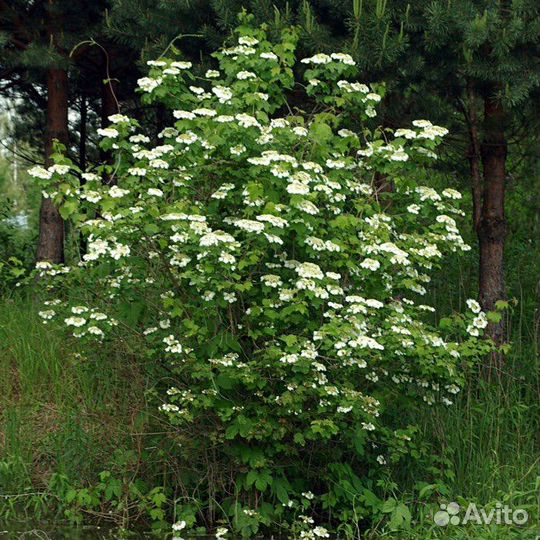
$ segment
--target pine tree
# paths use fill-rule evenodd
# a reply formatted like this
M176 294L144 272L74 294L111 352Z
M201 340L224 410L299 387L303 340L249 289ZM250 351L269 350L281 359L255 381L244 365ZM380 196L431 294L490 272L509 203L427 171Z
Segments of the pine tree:
M505 210L505 196L507 180L507 161L509 133L524 122L520 112L540 83L540 5L534 0L497 1L477 0L454 0L450 2L430 2L423 8L424 28L422 50L427 69L435 73L440 82L447 80L450 84L432 88L444 99L453 99L463 115L468 129L469 147L468 158L470 165L473 202L473 220L479 243L479 299L484 310L494 311L498 301L506 298L504 267L504 249L508 226ZM499 345L505 341L504 318L489 325L489 334ZM494 354L486 372L489 377L501 369L502 354Z
M479 299L484 310L493 311L506 296L504 273L504 248L508 225L505 213L506 170L509 134L524 127L531 120L520 114L540 84L540 5L537 0L419 0L411 4L405 0L339 1L320 0L311 4L304 2L300 9L311 46L323 49L334 46L337 39L341 48L349 49L363 69L366 80L385 80L389 95L399 94L400 100L388 100L399 105L386 112L382 122L390 126L405 116L427 116L453 128L457 135L462 135L469 149L460 159L469 163L473 201L473 221L479 244ZM494 318L489 326L488 335L501 345L506 340L504 320ZM486 371L489 376L501 368L502 354L494 354ZM456 113L462 119L456 123Z
M92 137L92 123L108 124L108 116L118 111L119 100L133 98L137 70L133 65L138 52L114 42L107 36L106 14L111 5L108 0L89 2L62 0L41 0L34 2L0 0L0 68L0 82L5 93L19 99L21 109L33 105L36 112L24 117L25 139L35 139L40 132L46 134L43 143L44 163L49 163L54 139L69 147L70 154L78 153L78 161L84 165L89 155L97 160L96 147L88 148L88 142ZM64 230L62 220L52 202L44 198L41 206L40 231L36 255L38 260L62 261L64 257ZM68 124L68 110L76 111L78 118L77 129Z

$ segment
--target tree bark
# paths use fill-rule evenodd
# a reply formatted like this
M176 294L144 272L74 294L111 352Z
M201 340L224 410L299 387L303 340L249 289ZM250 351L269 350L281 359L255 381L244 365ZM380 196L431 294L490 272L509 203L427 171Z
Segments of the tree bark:
M65 69L53 67L48 70L47 79L47 124L45 146L45 161L47 166L52 165L53 142L57 140L67 146L68 142L68 75ZM43 198L41 203L39 224L40 224L39 236L36 257L38 261L49 261L55 263L64 263L64 223L57 209L50 198Z
M68 74L66 68L61 66L51 66L47 72L47 124L45 136L45 160L46 166L50 166L52 162L53 145L55 140L67 146L68 142ZM49 261L55 263L64 263L64 223L57 209L50 198L42 198L40 211L39 236L36 257L38 261ZM49 43L58 53L61 49L59 44L62 33L62 23L55 4L55 0L48 0L47 20L47 30Z
M118 83L113 79L108 79L110 74L104 78L105 82L103 84L101 94L101 123L102 127L106 127L110 124L108 117L119 112L118 102L116 96Z
M469 80L467 83L467 107L466 112L469 135L469 153L468 157L472 184L473 222L475 230L478 230L480 220L482 204L482 195L483 185L481 167L481 155L477 106L478 101L476 91L473 83Z
M505 189L507 144L505 138L505 114L503 106L493 93L484 99L484 136L481 148L484 184L482 206L476 230L478 236L480 253L479 268L479 297L482 308L486 311L494 311L496 302L505 298L504 263L504 249L507 230L507 223L505 215ZM499 323L489 323L486 334L499 346L505 339L504 316ZM501 354L495 353L491 357L487 370L488 379L495 372L499 374L503 359Z
M111 72L112 52L104 52L103 77L103 84L101 88L101 128L109 127L110 122L108 117L119 112L119 104L117 98L118 81L112 78ZM100 150L100 157L101 161L109 165L113 164L114 160L111 151ZM105 174L103 181L106 184L115 184L115 179L113 174Z
M80 119L79 142L79 165L80 169L84 171L86 168L86 154L87 132L88 103L85 93L84 93L81 95L80 108ZM83 183L82 178L80 183Z

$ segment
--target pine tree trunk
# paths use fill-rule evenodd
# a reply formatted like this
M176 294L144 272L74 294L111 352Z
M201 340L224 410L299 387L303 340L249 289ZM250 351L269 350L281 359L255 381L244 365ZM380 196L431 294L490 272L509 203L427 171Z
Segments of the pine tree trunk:
M103 84L101 96L101 123L102 127L108 127L109 123L108 117L119 112L116 95L117 87L117 82L113 80L109 80Z
M53 143L56 139L64 145L68 145L68 77L66 69L56 68L49 68L47 76L47 88L48 92L47 107L47 126L45 146L45 157L46 165L51 165L51 156L53 152ZM36 259L40 261L48 261L61 264L64 260L64 224L59 212L50 199L42 198L39 223L40 227Z
M68 142L68 75L65 67L53 66L47 70L47 124L45 138L45 161L47 166L52 164L51 158L53 151L53 144L55 139L67 146ZM39 236L36 257L38 261L48 261L61 264L64 260L64 224L59 212L50 199L44 197L41 202L39 225ZM62 29L61 19L58 15L57 8L54 0L48 0L48 35L50 44L57 49Z
M80 109L80 119L79 142L79 166L82 171L86 171L86 155L87 133L88 109L88 102L85 94L83 92L81 96ZM81 184L83 181L81 178Z
M477 231L480 222L482 203L482 199L483 185L481 169L481 155L477 107L478 99L474 85L470 79L467 83L467 108L466 113L469 135L469 152L468 157L472 183L473 225Z
M108 117L119 112L119 106L117 98L117 92L118 82L112 78L111 69L112 53L108 52L104 57L103 74L103 78L104 82L101 88L101 127L105 128L109 126L110 122ZM112 165L114 161L111 151L100 150L100 158L102 162ZM114 174L106 174L103 179L104 183L109 184L116 184Z
M505 201L505 187L507 144L505 139L504 124L505 116L502 104L494 96L484 98L484 137L481 149L484 183L482 207L476 229L478 235L480 252L479 271L479 295L482 308L487 311L494 310L497 301L505 298L504 265L504 249L507 227L504 205ZM496 344L502 344L505 339L504 317L497 323L490 323L487 329L487 335L494 340ZM486 372L489 379L495 373L499 374L503 359L501 354L492 354Z

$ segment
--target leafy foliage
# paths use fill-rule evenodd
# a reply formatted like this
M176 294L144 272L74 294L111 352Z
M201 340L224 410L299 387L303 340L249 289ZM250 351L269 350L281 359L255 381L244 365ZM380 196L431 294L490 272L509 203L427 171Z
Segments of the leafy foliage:
M178 528L221 523L247 537L279 526L305 538L327 537L329 528L344 528L379 513L391 515L393 528L410 522L409 509L397 501L376 504L376 485L390 465L419 455L414 425L401 423L399 411L419 402L450 405L463 383L462 368L490 346L478 338L488 321L476 302L469 300L467 313L447 317L438 328L429 321L432 308L422 300L432 272L448 255L467 250L456 226L458 192L449 188L440 192L418 183L428 172L445 129L420 119L407 129L386 130L375 127L378 88L354 82L358 74L353 58L345 53L318 54L295 64L296 28L285 28L275 43L243 13L234 43L214 54L220 67L197 78L189 62L164 58L150 62L150 75L139 80L144 102L163 104L170 112L171 125L161 132L157 144L142 132L138 122L123 115L112 115L110 127L101 130L103 148L114 153L115 163L102 168L114 185L103 185L99 174L82 171L59 152L54 166L31 170L61 210L88 238L88 251L76 266L37 265L40 278L55 295L40 314L45 321L62 319L74 337L94 348L96 339L104 348L133 334L145 340L140 355L168 368L172 384L156 384L163 397L161 408L177 431L180 457L198 474L190 481L204 484L204 496L177 504ZM286 99L292 88L302 88L313 113L290 107ZM379 193L377 178L391 178L394 192ZM77 297L83 286L94 294L89 306ZM305 83L295 82L295 66L302 71ZM366 504L358 511L357 499Z

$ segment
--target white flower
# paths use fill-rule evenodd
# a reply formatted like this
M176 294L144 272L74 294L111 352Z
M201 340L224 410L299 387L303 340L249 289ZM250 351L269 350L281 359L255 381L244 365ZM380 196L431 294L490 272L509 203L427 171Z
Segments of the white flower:
M314 263L306 262L296 266L295 270L298 275L304 278L308 278L322 279L324 278L324 274L319 266Z
M292 130L295 135L299 136L304 137L308 135L308 131L305 127L299 126L297 126L292 129Z
M287 226L288 224L287 220L284 219L278 216L276 216L268 214L264 214L256 217L257 220L263 222L267 222L274 226L279 228L283 228Z
M86 323L86 319L82 317L69 317L64 320L65 324L69 326L81 327L82 326Z
M162 159L152 159L149 163L152 168L161 169L168 169L170 164L166 161Z
M147 172L148 171L144 168L137 167L133 167L128 169L128 172L130 175L142 177L146 176Z
M318 537L321 538L329 538L330 536L326 528L319 526L318 526L313 529L313 534Z
M216 117L215 116L215 121L219 123L226 123L233 122L235 118L233 116L229 115L220 115Z
M138 135L133 135L129 137L129 141L133 143L146 143L150 142L150 138L146 136L141 134L136 134Z
M401 161L405 162L409 159L409 155L405 152L403 148L398 148L391 154L390 155L390 159L393 161Z
M223 538L228 532L228 529L224 527L219 527L216 532L216 538L219 539Z
M205 74L205 77L208 78L216 78L220 76L220 72L216 70L207 70Z
M277 61L278 60L278 56L275 54L271 52L264 52L260 54L260 57L264 59L275 60Z
M218 260L224 264L235 265L236 261L236 259L232 254L224 252L225 253L221 253Z
M51 166L47 169L52 173L56 173L57 174L64 175L68 173L70 169L70 167L66 165L56 164L55 164Z
M174 110L173 112L173 116L177 119L183 119L192 120L196 118L196 116L193 112L189 111L179 110Z
M279 276L272 274L262 275L261 280L264 285L265 285L272 288L276 288L282 285L283 283Z
M378 94L371 92L366 95L366 99L371 100L369 101L380 102L381 100L381 96Z
M36 178L46 179L50 179L52 176L52 172L44 168L39 166L36 166L28 170L28 173L32 176Z
M414 130L406 129L399 129L394 132L394 136L397 138L404 137L404 138L409 140L411 139L415 139L417 135L415 131Z
M480 313L481 309L481 307L479 303L476 300L472 299L468 299L466 302L468 308L474 313Z
M116 124L117 123L122 123L129 122L130 118L126 116L121 114L113 114L108 117L108 120L112 123Z
M243 145L239 145L232 147L230 150L231 155L235 155L238 156L240 155L246 151L246 147Z
M246 45L251 47L259 43L259 40L251 36L242 36L238 39L238 43L241 45Z
M311 191L310 190L308 186L299 182L294 181L289 184L288 184L286 189L288 193L292 194L296 194L303 195L307 194Z
M144 77L139 79L138 79L137 83L140 88L146 92L150 93L162 83L162 79L160 78L155 79L148 77Z
M348 93L358 92L364 94L368 94L370 91L368 86L364 84L358 83L352 83L346 80L338 81L337 86L341 89Z
M88 190L82 193L81 194L81 198L85 199L89 202L94 204L98 202L102 199L101 195L96 191L90 190Z
M346 65L350 65L354 66L355 64L354 60L353 59L349 54L341 53L333 53L332 52L331 57L334 61L337 61Z
M384 346L382 345L374 339L368 336L360 336L348 343L353 347L366 348L374 350L384 350Z
M241 72L237 73L237 78L240 80L256 79L256 74L252 72L248 71L239 71Z
M319 213L319 209L310 201L304 199L300 201L295 203L295 206L299 209L306 213L311 215L315 215Z
M195 109L191 112L199 116L210 117L216 116L216 111L211 109L205 108L197 108L199 109Z
M360 264L361 268L368 269L372 271L376 271L380 266L380 262L377 260L369 258L365 258Z
M243 230L250 232L259 233L263 231L265 227L264 224L257 221L246 219L239 219L234 221L234 225Z
M172 530L175 531L180 531L184 529L187 525L186 521L182 520L177 522L172 525Z
M110 254L113 259L118 260L122 257L127 256L130 254L130 247L124 244L118 243L116 243L114 247L109 250Z
M365 111L367 116L371 118L374 118L377 114L376 110L373 107L369 106L368 106Z
M225 183L220 186L211 196L211 198L218 199L222 199L226 198L227 194L230 190L234 189L234 184L230 183Z
M165 221L172 221L183 220L187 219L187 215L183 213L168 213L170 214L166 214L162 215L160 219L161 219Z
M384 465L387 463L385 457L381 455L378 455L376 459L379 464Z
M161 189L155 188L149 188L147 192L149 195L154 196L161 197L163 196L163 192Z
M453 199L462 199L462 195L459 191L449 188L446 189L442 191L442 193L445 197Z
M110 188L108 192L109 196L113 198L121 198L126 195L131 191L125 189L119 188L119 187L115 185Z
M198 136L189 130L188 132L180 134L175 140L179 143L190 145L198 140Z
M345 414L351 411L352 410L352 406L348 406L346 407L342 406L338 406L336 410L339 413L343 413Z
M326 165L328 168L335 169L342 169L346 167L346 162L342 160L337 160L327 159L326 161Z
M104 334L103 330L96 326L90 326L87 328L87 332L90 334L96 335L99 336L103 336Z
M191 69L192 67L192 63L188 61L175 61L171 63L171 67L173 67L182 70Z
M108 138L117 138L119 134L119 133L116 129L112 128L98 128L97 131L98 135Z
M268 242L273 243L280 245L283 245L283 240L279 237L275 235L267 233L264 233L264 235L268 241Z
M84 261L96 260L102 255L106 254L109 246L107 240L97 239L90 239L88 243L87 252L83 257Z
M234 237L229 234L222 231L214 231L203 235L200 239L199 244L201 246L207 247L217 245L220 243L234 243L235 241Z
M426 120L414 120L412 123L414 127L425 128L432 127L432 123L430 121Z
M328 55L323 53L319 53L311 57L302 59L300 63L309 64L326 64L332 61L332 58Z
M251 127L260 127L260 125L256 118L247 114L243 113L242 113L235 115L235 119L238 121L239 125L246 128Z
M225 103L229 101L230 101L233 96L233 93L231 89L227 87L221 86L220 87L219 85L212 88L212 92L217 96L220 103Z

